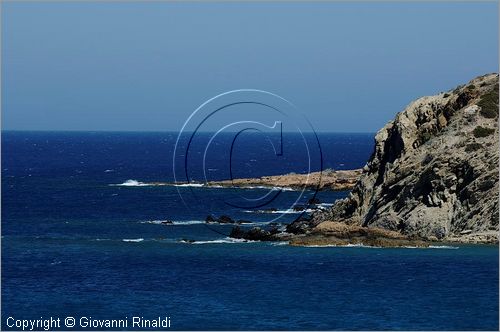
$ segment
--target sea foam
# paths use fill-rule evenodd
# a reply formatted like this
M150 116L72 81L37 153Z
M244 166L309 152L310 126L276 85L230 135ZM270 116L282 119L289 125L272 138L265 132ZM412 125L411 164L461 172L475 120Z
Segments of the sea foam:
M142 238L138 238L136 239L122 239L123 242L141 242L145 240Z
M182 226L187 225L201 224L205 224L205 221L199 220L176 221L165 220L150 220L146 221L142 221L139 223L148 224L167 225L178 225Z
M200 241L195 241L191 242L187 241L180 241L181 243L196 244L200 245L203 244L235 244L248 243L252 243L261 242L259 241L254 241L242 239L239 239L228 237L225 238L212 240Z
M265 214L263 213L276 214L299 214L304 212L309 213L313 212L315 210L311 209L307 209L299 211L297 211L292 209L288 209L286 210L244 210L245 213L260 213Z
M174 184L175 187L202 187L205 185L202 183L188 183L184 184Z
M148 186L152 185L153 184L144 183L136 180L130 179L120 184L110 184L110 186L120 186L131 187Z

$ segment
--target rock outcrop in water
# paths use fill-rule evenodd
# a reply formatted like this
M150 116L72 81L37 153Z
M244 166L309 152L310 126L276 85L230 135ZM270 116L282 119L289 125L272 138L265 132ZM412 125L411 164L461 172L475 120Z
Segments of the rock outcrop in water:
M326 234L322 229L332 222L362 227L383 229L411 237L434 241L449 241L497 243L499 226L499 191L498 74L489 74L475 79L470 82L451 91L428 97L423 97L413 102L377 133L375 139L375 149L355 187L347 198L336 202L330 210L315 212L310 220L297 221L288 226L288 231L308 237Z
M298 174L292 173L283 175L267 176L256 178L245 178L217 181L211 181L206 184L207 187L228 187L247 188L256 186L274 188L272 187L291 188L300 190L304 189L315 190L349 190L353 188L362 172L361 168L354 170L326 170L322 172L312 172L308 174Z

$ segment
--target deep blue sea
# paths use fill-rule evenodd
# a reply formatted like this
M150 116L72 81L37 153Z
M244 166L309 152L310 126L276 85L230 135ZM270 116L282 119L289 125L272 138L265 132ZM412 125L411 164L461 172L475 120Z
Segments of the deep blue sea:
M27 132L2 132L2 250L1 291L2 329L9 329L6 318L27 319L75 317L77 322L82 317L97 319L122 319L141 316L147 319L170 317L173 330L498 330L499 290L498 246L456 245L425 249L389 249L358 247L291 247L283 243L241 242L226 237L232 226L203 224L208 213L217 216L224 214L264 226L271 221L283 226L298 216L291 208L294 204L304 204L316 194L312 191L299 192L281 188L272 191L262 188L243 189L161 185L156 182L174 182L173 159L177 133ZM304 136L283 133L279 154L270 140L254 133L241 134L228 156L228 148L236 141L228 135L219 137L206 147L211 134L202 135L189 146L181 139L177 151L175 180L197 181L302 172L324 169L349 169L363 167L373 150L373 134L318 134L321 151L314 146L304 147ZM325 208L347 192L318 192L317 196ZM314 143L316 138L307 133L306 141ZM169 219L173 224L163 225Z

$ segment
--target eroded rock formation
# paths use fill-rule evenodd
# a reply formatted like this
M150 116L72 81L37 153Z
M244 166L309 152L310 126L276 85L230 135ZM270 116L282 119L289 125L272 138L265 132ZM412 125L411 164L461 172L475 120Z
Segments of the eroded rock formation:
M298 221L289 226L288 230L297 233L318 233L323 222L339 222L351 225L379 228L429 240L445 240L469 242L498 242L499 218L499 191L498 78L498 74L489 74L477 78L466 84L446 93L420 98L410 104L376 134L374 151L348 198L337 202L330 210L315 212L310 220Z

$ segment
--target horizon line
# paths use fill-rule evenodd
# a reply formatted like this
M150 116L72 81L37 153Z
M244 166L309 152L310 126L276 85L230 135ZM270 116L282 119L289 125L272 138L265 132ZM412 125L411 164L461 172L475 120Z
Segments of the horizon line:
M163 130L165 131L157 130L90 130L84 129L80 130L50 129L1 129L1 133L8 132L29 132L52 133L66 133L70 132L79 133L178 133L181 131L169 130ZM330 133L347 134L376 134L377 131L372 132L366 131L302 131L302 133L307 133L326 134ZM283 130L282 133L286 133L293 134L291 133L299 134L299 131L289 131ZM202 130L204 131L197 131L200 133L213 133L217 132L216 130L210 131ZM228 131L225 133L236 133L239 131ZM186 133L192 133L192 131L186 131Z

